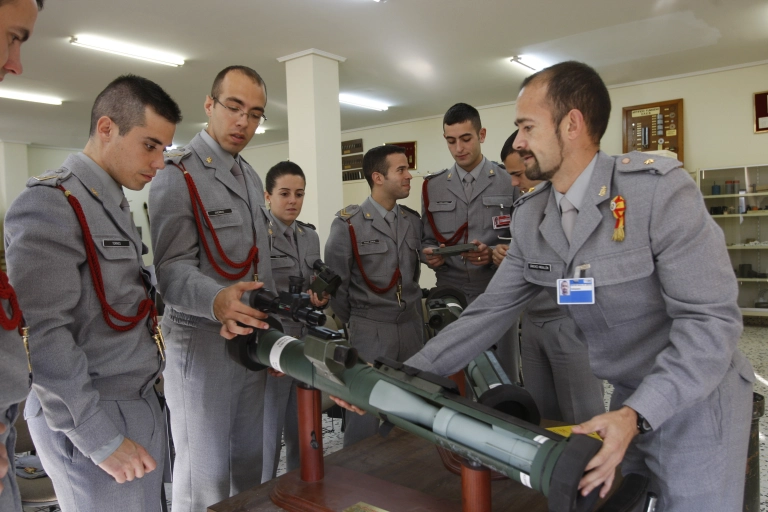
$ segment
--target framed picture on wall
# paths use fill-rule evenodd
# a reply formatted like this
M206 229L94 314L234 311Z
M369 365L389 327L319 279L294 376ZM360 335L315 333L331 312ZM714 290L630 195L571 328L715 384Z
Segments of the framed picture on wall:
M753 111L754 115L753 120L753 125L754 133L768 133L768 91L764 91L753 94Z
M417 141L410 141L408 142L388 142L384 144L399 146L404 148L406 156L408 160L410 170L417 170Z

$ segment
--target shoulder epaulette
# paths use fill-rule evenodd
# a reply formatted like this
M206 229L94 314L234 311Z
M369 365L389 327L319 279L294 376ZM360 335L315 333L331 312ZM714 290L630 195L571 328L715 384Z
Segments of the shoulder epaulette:
M622 172L634 172L643 171L652 174L664 175L676 168L682 167L682 163L676 159L634 151L623 155L616 156L615 166L617 171Z
M551 185L550 181L545 181L529 189L524 193L519 196L513 203L513 207L517 208L531 198L539 194L543 191L548 189Z
M192 153L191 148L185 147L175 148L175 149L164 152L164 159L167 164L178 164L181 160L185 158Z
M301 226L303 226L311 229L315 232L317 228L312 224L300 221L297 218L296 223L299 224Z
M32 177L27 181L26 186L30 187L42 185L53 187L56 187L72 176L71 170L64 168L60 168L55 170L50 170L38 176Z
M336 216L344 220L345 220L357 214L360 210L360 205L350 205L336 213Z
M449 169L444 169L437 172L428 174L427 175L423 177L423 179L428 180L440 175L447 171Z
M402 204L398 205L403 209L413 214L418 218L420 218L420 214L416 211Z

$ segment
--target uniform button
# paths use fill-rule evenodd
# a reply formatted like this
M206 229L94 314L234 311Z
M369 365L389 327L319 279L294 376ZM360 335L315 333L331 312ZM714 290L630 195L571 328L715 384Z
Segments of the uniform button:
M630 163L630 159L628 158L624 158L622 161L623 164L628 164Z

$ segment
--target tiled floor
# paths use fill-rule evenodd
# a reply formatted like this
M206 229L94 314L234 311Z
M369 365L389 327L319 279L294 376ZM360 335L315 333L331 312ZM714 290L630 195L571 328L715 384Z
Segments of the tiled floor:
M768 327L745 327L739 346L753 364L758 380L755 386L755 391L768 398ZM761 452L760 463L761 485L761 512L768 512L768 447L766 440L768 433L768 414L760 420L760 448ZM341 421L337 419L332 420L323 415L323 432L324 454L332 453L342 447ZM284 474L285 470L284 460L281 460L278 470L278 475ZM612 390L607 385L606 390L606 398ZM170 485L166 485L167 491L170 500ZM25 512L29 512L34 509L25 509Z

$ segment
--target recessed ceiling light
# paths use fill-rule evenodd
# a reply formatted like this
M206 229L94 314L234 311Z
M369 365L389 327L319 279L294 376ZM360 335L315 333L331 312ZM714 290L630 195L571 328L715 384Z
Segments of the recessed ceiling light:
M10 99L56 105L61 105L63 100L59 98L53 97L30 93L8 90L4 89L0 89L0 98Z
M157 50L97 36L83 34L71 37L70 43L74 45L118 55L130 57L142 60L176 67L184 65L185 61L180 56Z
M376 101L351 95L344 93L339 93L339 102L345 104L380 111L384 111L388 110L389 106L383 103Z

